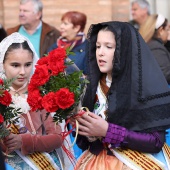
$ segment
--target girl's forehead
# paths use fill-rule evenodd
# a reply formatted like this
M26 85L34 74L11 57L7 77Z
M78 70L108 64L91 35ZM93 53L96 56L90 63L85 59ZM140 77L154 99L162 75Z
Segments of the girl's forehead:
M10 59L10 61L21 62L21 63L30 60L28 61L33 61L33 56L31 52L27 50L23 49L17 49L13 50L7 53L4 59L9 61Z
M115 41L115 36L113 32L109 30L101 30L98 32L97 39L98 40L100 39L110 41Z

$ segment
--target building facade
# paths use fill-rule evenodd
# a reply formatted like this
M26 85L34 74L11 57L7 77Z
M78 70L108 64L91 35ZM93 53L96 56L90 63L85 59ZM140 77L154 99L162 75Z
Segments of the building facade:
M94 24L100 22L113 20L122 21L127 21L131 18L130 13L130 6L131 0L84 0L86 1L80 0L42 0L44 6L43 15L43 20L48 23L56 27L57 28L59 28L61 16L64 13L71 10L75 10L83 12L87 15L87 24L85 30L86 33L88 29L91 24ZM18 18L19 8L19 0L0 0L0 22L5 28L6 29L10 27L12 27L18 24L19 24ZM170 12L167 7L170 7L170 0L148 0L151 6L151 12L154 13L161 13L164 15L170 20Z
M56 27L57 29L59 26L61 21L60 21L62 14L68 11L73 10L83 12L87 15L87 19L86 32L91 24L92 24L105 21L116 20L126 21L129 17L129 0L84 0L86 1L80 0L42 0L44 6L43 13L43 20L48 23ZM6 29L10 27L12 27L18 24L19 23L18 19L19 7L19 0L0 0L0 22Z

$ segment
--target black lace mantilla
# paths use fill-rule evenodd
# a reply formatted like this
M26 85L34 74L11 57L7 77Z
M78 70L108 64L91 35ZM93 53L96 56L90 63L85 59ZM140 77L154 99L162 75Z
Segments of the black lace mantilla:
M139 79L138 84L139 88L138 93L138 101L141 102L146 102L150 100L154 100L153 99L165 97L170 95L170 91L158 94L150 95L152 96L146 96L144 99L142 96L143 87L142 86L142 64L141 64L142 62L141 51L139 37L138 30L134 28L134 29L136 33L137 42L138 52L138 65Z
M92 25L88 34L89 56L88 60L90 76L89 79L90 81L84 101L83 106L88 107L93 112L93 102L97 87L101 74L97 65L95 53L96 47L95 45L98 32L102 26L108 26L109 28L114 34L116 38L116 47L114 55L112 77L112 83L108 93L108 122L116 124L135 131L141 131L146 130L150 131L157 130L164 130L170 127L170 90L166 81L153 56L147 45L141 37L137 30L129 23L113 21L112 22L100 23L101 24ZM159 75L159 79L155 77ZM150 72L148 75L148 69ZM153 72L151 71L153 68Z

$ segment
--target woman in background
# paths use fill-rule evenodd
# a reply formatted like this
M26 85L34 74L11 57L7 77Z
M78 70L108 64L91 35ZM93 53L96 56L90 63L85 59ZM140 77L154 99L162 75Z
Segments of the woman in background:
M68 57L75 63L80 70L82 70L85 75L87 74L87 67L86 54L86 50L85 50L87 42L84 31L86 24L86 22L87 18L85 14L77 11L70 11L63 14L63 16L61 18L61 22L60 29L61 37L58 38L60 39L57 39L56 43L51 46L48 51L50 51L58 47L68 48L69 46L70 50L75 54L70 54Z
M145 41L148 45L158 63L168 83L169 85L170 83L170 53L166 47L165 46L168 40L168 35L169 35L168 31L169 31L168 21L163 15L159 14L155 15L153 15L149 16L147 20L141 27L139 31Z

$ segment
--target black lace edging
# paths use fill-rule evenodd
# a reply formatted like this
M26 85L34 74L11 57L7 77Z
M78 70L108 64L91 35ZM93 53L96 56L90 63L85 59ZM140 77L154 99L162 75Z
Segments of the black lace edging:
M150 100L152 100L158 98L165 97L170 95L170 91L162 93L149 96L145 97L146 98L142 97L141 98L143 89L142 82L142 62L141 51L140 46L139 35L136 29L134 28L136 35L137 39L138 53L138 65L139 77L138 81L139 79L138 83L139 81L138 86L139 84L138 89L138 101L141 102L146 102Z

